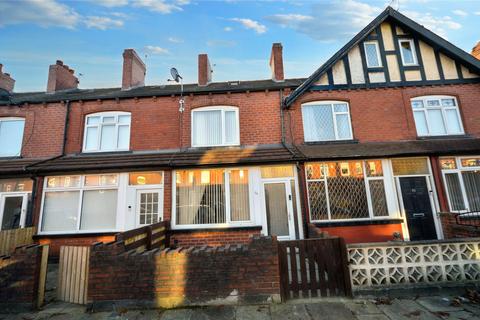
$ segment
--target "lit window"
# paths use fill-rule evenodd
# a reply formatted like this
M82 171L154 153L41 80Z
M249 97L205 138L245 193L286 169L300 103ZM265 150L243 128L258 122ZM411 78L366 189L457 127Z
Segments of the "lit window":
M378 43L377 41L369 41L364 43L366 61L367 63L367 67L370 68L378 67L382 67L380 52L379 48Z
M162 184L163 180L163 176L162 172L136 172L134 173L130 173L129 176L129 185L157 185Z
M192 111L192 146L197 147L220 146L239 145L239 121L238 108L234 107L207 107L196 109Z
M480 157L470 157L466 158L445 158L440 160L443 176L451 211L465 211L480 212Z
M335 101L320 101L318 102L311 102L302 105L302 114L304 130L304 140L307 142L325 141L342 140L347 140L352 139L352 133L349 109L347 102Z
M124 112L107 112L101 113L87 115L85 125L84 143L83 152L89 152L116 151L124 151L129 150L130 142L130 131L131 117L130 113Z
M412 39L400 39L399 42L401 54L402 62L404 66L418 65L417 59L417 56L416 56L414 43Z
M21 154L22 143L24 131L24 119L18 118L0 118L0 157L5 157L20 156Z
M461 120L457 101L455 97L447 96L425 96L412 99L411 104L418 136L430 136L453 135L464 134L463 126Z
M365 219L379 217L384 217L389 215L385 190L385 186L382 163L382 160L369 160L365 161L348 161L338 162L316 163L306 164L306 171L311 221L332 220Z
M68 233L98 231L111 231L116 229L117 200L118 188L118 175L114 174L106 175L70 176L63 176L47 177L45 187L44 200L42 214L41 232L60 233L64 232Z
M246 169L232 169L228 170L218 169L211 169L209 170L185 170L176 172L176 225L182 226L189 225L203 225L236 224L250 221L249 180L249 171Z

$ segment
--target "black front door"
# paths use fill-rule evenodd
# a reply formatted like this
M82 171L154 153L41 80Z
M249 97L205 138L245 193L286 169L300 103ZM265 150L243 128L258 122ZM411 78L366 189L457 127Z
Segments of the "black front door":
M406 213L407 223L411 241L420 240L428 240L437 239L433 217L432 209L429 195L429 191L427 186L426 177L400 177L400 183L404 207Z

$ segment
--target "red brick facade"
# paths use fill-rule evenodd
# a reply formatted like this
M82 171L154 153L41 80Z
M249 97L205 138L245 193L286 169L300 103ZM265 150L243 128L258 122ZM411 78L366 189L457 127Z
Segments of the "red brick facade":
M201 230L195 231L195 230L183 232L179 230L172 234L170 238L170 244L177 246L221 246L231 244L242 244L250 242L252 237L256 235L260 235L261 229L244 229L244 230L236 228L235 230L230 230L226 229L222 231L214 230Z
M60 254L60 250L61 246L89 246L97 242L102 242L107 243L111 242L115 240L115 234L105 235L90 235L86 234L84 235L75 235L53 236L40 236L36 239L39 244L44 245L49 245L49 255L52 257L58 257Z

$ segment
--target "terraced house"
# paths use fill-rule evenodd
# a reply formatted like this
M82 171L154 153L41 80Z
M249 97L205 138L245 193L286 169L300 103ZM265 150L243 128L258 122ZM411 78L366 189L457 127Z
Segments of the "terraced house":
M0 140L0 218L2 230L33 225L38 227L36 238L40 243L49 243L54 255L61 244L85 244L113 239L115 233L164 220L170 221L171 243L181 245L216 245L247 242L253 234L275 235L280 239L299 239L325 233L344 237L349 242L438 239L445 236L437 212L480 211L480 62L478 45L471 55L389 7L306 79L284 79L281 44L273 44L270 61L273 76L269 80L213 82L207 54L198 56L198 83L182 85L144 86L146 66L132 49L126 49L124 55L122 87L109 89L77 89L78 81L71 69L60 61L50 67L47 92L13 93L14 80L7 74L1 73Z

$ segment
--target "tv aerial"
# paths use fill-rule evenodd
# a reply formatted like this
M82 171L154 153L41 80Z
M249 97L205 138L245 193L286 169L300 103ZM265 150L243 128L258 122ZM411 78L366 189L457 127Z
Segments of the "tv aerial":
M179 104L179 112L182 113L184 112L184 105L185 101L183 97L183 79L180 75L178 71L175 67L170 68L170 72L172 79L168 79L167 81L173 81L177 83L180 83L180 88L181 90Z

